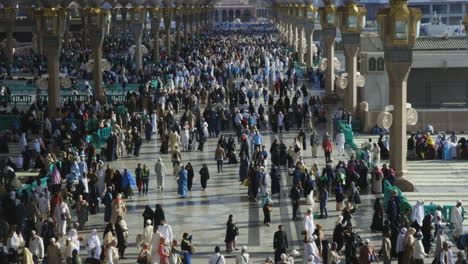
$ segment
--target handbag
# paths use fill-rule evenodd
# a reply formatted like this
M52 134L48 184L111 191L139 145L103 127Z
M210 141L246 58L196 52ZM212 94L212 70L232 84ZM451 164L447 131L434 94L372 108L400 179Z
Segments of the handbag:
M243 186L248 187L249 185L249 179L248 178L244 180L243 185Z

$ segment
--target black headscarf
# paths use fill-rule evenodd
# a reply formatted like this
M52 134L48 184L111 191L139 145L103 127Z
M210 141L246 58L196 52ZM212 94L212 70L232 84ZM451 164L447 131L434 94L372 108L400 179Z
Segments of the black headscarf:
M164 219L165 222L165 215L163 210L160 204L156 204L156 205L154 213L154 220L153 224L154 226L158 226Z

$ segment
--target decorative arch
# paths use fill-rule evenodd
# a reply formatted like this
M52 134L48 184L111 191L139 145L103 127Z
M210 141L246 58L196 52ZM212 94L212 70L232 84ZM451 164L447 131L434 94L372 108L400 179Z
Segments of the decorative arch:
M371 71L376 71L377 67L377 62L375 58L371 57L368 62L368 70Z
M377 60L377 70L380 71L384 71L385 69L384 58L380 57Z

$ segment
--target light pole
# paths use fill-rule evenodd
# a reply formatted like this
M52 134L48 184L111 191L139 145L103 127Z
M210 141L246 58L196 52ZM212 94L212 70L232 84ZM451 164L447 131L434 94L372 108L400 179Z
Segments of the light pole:
M13 54L14 56L13 51L15 45L14 42L13 33L15 25L17 9L13 7L5 7L1 9L0 10L0 14L1 20L4 25L6 29L6 43L5 47L7 58L10 63L14 61Z
M181 48L181 31L182 9L180 5L179 4L174 8L174 12L176 31L176 61L178 61L179 56Z
M45 53L47 60L48 76L49 74L48 85L48 113L50 118L54 118L59 117L60 95L59 63L59 59L61 47L61 42L65 24L63 18L64 13L57 8L41 8L43 9L38 9L36 13L39 33L43 41Z
M338 8L339 24L340 29L344 46L346 72L348 73L347 81L348 79L347 87L345 91L344 102L344 108L353 113L355 112L357 104L357 80L356 76L357 72L357 56L360 46L360 34L365 25L365 17L367 10L363 7L359 7L354 0L348 0L344 6Z
M320 18L320 22L322 26L322 33L325 44L325 56L327 59L327 67L325 70L325 95L323 102L325 107L327 124L326 129L328 135L333 137L334 131L334 125L333 120L334 114L338 108L339 98L335 93L334 89L335 87L335 66L334 59L335 55L334 51L334 47L338 22L335 5L333 0L324 0L325 6L319 9Z
M142 40L143 32L146 21L147 12L146 8L142 7L133 7L128 11L130 11L132 31L134 35L136 48L135 46L135 54L136 70L138 71L142 70L143 67L142 62Z
M108 32L110 24L109 12L105 9L97 7L92 8L86 8L83 10L84 12L87 24L89 27L88 33L90 37L90 41L92 52L93 59L94 63L93 73L94 89L94 95L100 103L106 103L106 97L104 92L103 83L102 71L103 67L102 60L102 54L103 56L102 48L104 37Z
M298 33L298 62L301 66L304 62L304 26L305 20L304 22L305 16L304 9L305 5L296 5L295 8L295 19L297 27Z
M154 7L150 9L151 20L151 24L153 37L153 60L158 63L160 62L160 45L159 40L160 42L159 32L162 14L161 16L161 9L158 7Z
M166 54L168 59L170 58L171 54L171 25L173 14L173 9L170 3L164 7L164 23L166 35L166 45L165 43L166 49Z
M413 57L413 49L415 41L419 35L419 25L422 13L418 8L409 8L407 0L393 0L390 5L390 8L379 9L377 16L379 27L379 32L384 48L384 53L385 65L389 80L390 98L390 104L393 105L393 123L390 128L390 164L395 171L397 178L396 185L403 191L414 191L414 185L407 178L407 168L406 164L407 154L407 140L406 136L407 130L407 80L412 63Z
M306 64L307 68L312 68L313 66L314 47L313 40L313 36L314 30L317 11L317 8L312 4L308 4L303 7L303 11L304 13L303 17L305 28L305 34L307 46L307 51Z
M337 21L336 8L333 0L324 0L325 6L319 9L320 16L320 20L322 27L322 32L325 43L325 57L327 58L326 81L325 85L326 93L326 97L332 96L334 92L334 85L335 77L334 70L335 72L334 59L335 55L334 51L334 47L336 35Z

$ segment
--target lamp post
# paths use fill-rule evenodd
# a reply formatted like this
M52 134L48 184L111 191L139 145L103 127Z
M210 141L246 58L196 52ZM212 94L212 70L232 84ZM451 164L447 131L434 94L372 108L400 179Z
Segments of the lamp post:
M312 4L308 4L303 7L304 16L303 14L303 17L305 30L305 34L307 46L307 52L306 65L309 69L313 67L313 58L314 54L313 43L313 36L316 17L317 12L317 8Z
M297 7L295 5L291 5L289 9L289 18L291 22L292 28L292 47L294 52L298 52L299 36L298 26L296 22L296 11Z
M389 80L390 98L390 104L393 105L393 124L390 128L390 164L395 171L397 178L396 185L403 191L414 191L414 185L406 178L407 170L406 164L407 154L407 141L406 137L407 127L407 80L412 62L413 58L413 48L415 41L419 35L419 23L422 16L420 9L414 8L409 8L407 0L393 0L390 4L390 8L379 9L377 16L379 27L379 32L384 48L384 53L385 65Z
M166 35L166 45L165 43L166 49L166 54L168 58L171 56L171 23L173 15L173 9L171 6L168 6L164 7L164 23Z
M160 43L159 32L162 14L161 16L161 9L158 7L154 7L150 9L152 33L153 35L153 60L159 63L160 61Z
M176 60L178 60L181 48L181 31L182 9L180 5L178 5L178 6L174 8L174 12L176 31Z
M194 37L195 20L196 6L192 6L190 7L189 16L189 33L191 37L190 36L190 41L193 43L195 36Z
M48 113L50 118L54 118L59 116L60 94L59 65L59 59L61 47L61 41L64 30L64 25L62 17L63 13L57 8L41 8L43 9L38 9L36 13L39 33L43 41L45 54L47 59L47 65L49 78L48 81Z
M322 26L322 33L325 44L325 56L327 59L327 67L325 71L325 96L323 101L326 111L326 115L327 123L326 130L328 134L333 137L334 131L333 115L338 108L339 97L336 95L334 90L335 86L335 67L334 58L335 56L334 47L338 22L337 11L333 0L324 0L325 6L319 9L320 18L320 22Z
M87 8L83 9L86 18L86 22L89 27L88 33L90 37L90 42L92 51L92 55L94 63L93 73L94 89L94 95L100 103L105 103L106 101L103 85L102 68L103 70L102 57L103 53L102 48L104 38L109 28L110 23L109 12L105 9L96 7L94 8Z
M305 5L296 5L295 8L295 19L297 27L298 33L298 63L303 65L304 61L304 36L305 38L304 29L305 20L304 22L305 15L304 10Z
M326 71L326 81L325 86L326 92L326 96L329 97L333 95L334 89L335 74L334 73L335 69L334 64L334 59L335 55L334 51L334 47L336 35L337 22L336 8L333 0L324 0L325 6L319 9L320 16L320 20L322 27L322 33L324 38L325 44L325 56L327 60L328 65Z
M357 72L357 56L360 46L360 34L365 25L365 17L367 10L363 7L359 7L354 0L348 0L344 6L338 8L339 24L340 29L344 46L346 72L348 73L348 82L344 98L344 108L353 113L355 112L357 104L357 80L356 76Z
M183 8L182 6L182 21L184 26L183 39L184 44L187 45L188 43L189 34L188 36L189 16L189 12L190 8L188 6L184 6Z
M15 25L16 17L16 12L17 12L16 8L12 7L5 7L1 9L0 10L0 14L2 23L5 25L6 31L6 45L5 47L7 58L9 62L13 62L14 58L13 57L14 42L13 33Z
M135 56L136 70L139 71L142 69L142 40L143 32L146 21L147 10L143 7L133 7L128 11L130 11L132 31L134 35L136 47L135 48Z

